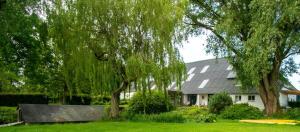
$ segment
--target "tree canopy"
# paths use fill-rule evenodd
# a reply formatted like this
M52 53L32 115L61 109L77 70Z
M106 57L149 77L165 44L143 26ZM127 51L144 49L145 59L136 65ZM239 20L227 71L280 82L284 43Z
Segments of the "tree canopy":
M279 92L282 87L282 81L278 81L282 78L282 75L287 75L296 71L297 66L292 58L292 56L300 53L299 32L300 20L299 16L300 10L299 1L295 0L287 1L281 0L277 1L259 0L224 1L222 0L206 0L202 1L198 0L192 0L187 15L186 23L190 26L189 31L194 34L198 34L203 32L203 29L210 31L211 33L208 39L208 50L216 55L221 55L227 57L231 64L233 65L237 72L238 78L242 83L244 87L256 87L260 94L266 109L267 114L272 114L279 110L279 101L278 103Z
M175 81L179 84L183 79L185 71L184 64L179 55L177 47L182 38L182 24L181 24L184 13L184 9L186 1L159 0L149 1L117 1L105 0L101 1L93 0L88 1L84 0L70 1L65 1L57 0L54 7L51 9L49 17L49 29L52 36L51 41L60 51L63 62L70 61L72 66L67 65L66 70L71 69L73 74L65 73L66 78L71 78L79 81L84 76L88 78L92 88L97 90L102 94L108 94L112 95L112 100L111 117L118 117L118 108L120 92L128 88L131 84L135 84L136 88L144 91L150 89L150 85L156 84L159 89L166 91L168 85Z

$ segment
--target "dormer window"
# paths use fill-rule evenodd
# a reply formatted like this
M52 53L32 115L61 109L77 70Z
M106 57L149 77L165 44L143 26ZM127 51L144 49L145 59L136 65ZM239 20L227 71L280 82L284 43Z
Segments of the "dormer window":
M194 67L190 69L188 73L188 74L192 74L196 68L197 67Z
M191 81L195 74L189 74L189 75L186 81Z
M209 79L205 79L207 80L203 80L199 87L200 88L204 88L209 81Z
M207 66L204 66L200 73L204 73L208 70L209 66L210 65L205 65Z

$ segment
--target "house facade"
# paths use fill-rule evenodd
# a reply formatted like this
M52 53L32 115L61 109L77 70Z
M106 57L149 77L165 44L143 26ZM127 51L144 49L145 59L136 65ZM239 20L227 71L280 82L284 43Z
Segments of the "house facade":
M181 93L182 91L182 103L185 105L195 105L204 106L208 105L209 99L211 96L217 93L224 92L229 93L234 103L247 103L260 109L264 109L263 103L258 93L255 88L251 89L241 89L241 85L236 78L236 73L231 65L227 61L226 59L222 58L220 59L213 59L194 62L186 64L188 77L182 84ZM279 98L281 107L285 107L288 105L288 101L290 96L285 92L280 92L280 96ZM297 90L290 84L287 88L285 85L282 89L283 91L292 90ZM171 91L176 91L177 89L174 83L168 88L170 92Z

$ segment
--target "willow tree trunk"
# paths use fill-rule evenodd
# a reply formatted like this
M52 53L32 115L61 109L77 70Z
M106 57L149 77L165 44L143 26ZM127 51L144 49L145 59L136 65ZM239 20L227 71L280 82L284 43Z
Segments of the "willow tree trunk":
M264 76L260 82L259 89L260 96L265 107L265 113L269 116L274 114L280 111L279 94L279 93L281 89L279 81L279 71L280 63L276 63L278 64L274 64L273 71L268 74Z
M116 92L112 93L111 99L111 103L110 116L112 118L118 118L119 116L119 104L120 100L119 96L120 98L120 93Z
M268 87L261 86L259 89L260 96L264 105L266 114L269 116L274 114L280 111L279 97L279 93L276 93L276 91L273 91L272 88Z
M110 118L115 119L119 117L120 110L119 109L120 97L120 93L125 90L126 90L127 86L128 88L128 84L127 82L123 82L121 86L112 93L111 98L111 103L110 114Z

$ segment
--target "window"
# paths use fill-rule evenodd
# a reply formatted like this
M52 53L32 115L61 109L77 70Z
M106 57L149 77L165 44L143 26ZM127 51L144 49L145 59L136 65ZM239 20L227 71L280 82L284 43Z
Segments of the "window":
M209 81L209 79L205 79L207 80L203 80L199 87L200 88L204 88L205 86Z
M209 65L207 65L204 67L203 68L200 73L205 73L209 67Z
M206 99L205 98L205 96L202 96L202 100Z
M194 67L190 69L188 73L188 74L192 74L193 72L196 68Z
M253 95L249 95L248 97L248 101L255 101L255 96Z
M186 81L191 81L192 77L193 79L194 74L189 74L189 75Z
M241 101L241 97L242 96L238 95L236 96L235 97L235 102L237 102Z

